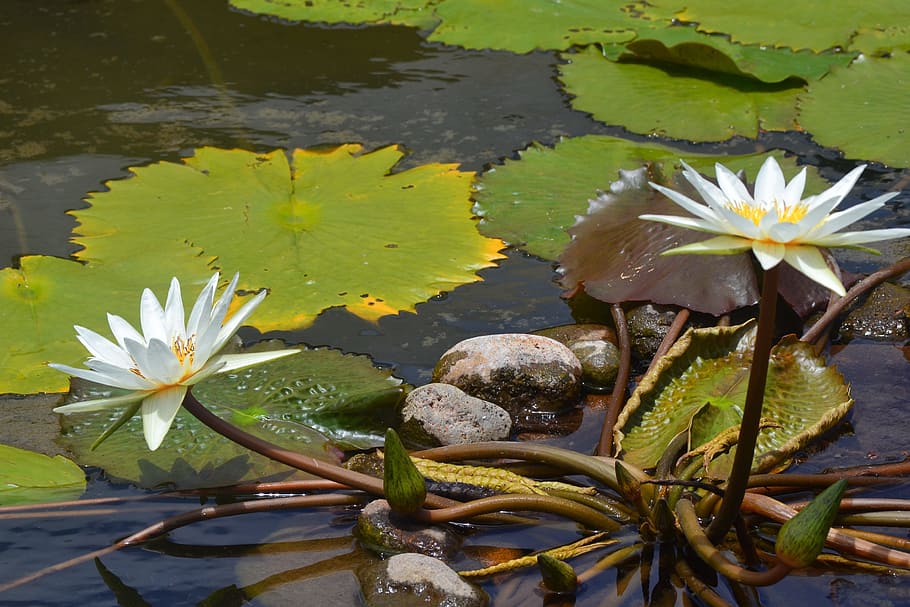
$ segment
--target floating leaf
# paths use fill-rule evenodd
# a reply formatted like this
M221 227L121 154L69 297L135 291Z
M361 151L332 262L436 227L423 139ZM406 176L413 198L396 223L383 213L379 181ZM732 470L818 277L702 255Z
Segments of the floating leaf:
M657 19L675 18L687 23L694 22L702 32L729 34L735 42L802 49L807 48L820 51L837 47L846 48L853 34L861 27L882 29L894 23L910 23L910 5L904 0L881 0L877 2L851 3L847 6L834 6L829 0L804 0L800 2L785 0L746 0L732 4L723 0L650 0L641 7L645 17Z
M575 223L576 216L586 213L589 199L594 198L600 190L607 190L621 169L635 169L646 163L654 163L668 175L681 158L703 173L714 174L714 162L722 162L733 170L743 170L754 176L767 155L717 156L683 152L659 144L634 142L609 136L590 135L582 137L563 139L554 149L535 144L519 153L520 160L506 160L504 166L493 167L478 179L475 195L475 213L482 217L479 229L486 235L501 238L538 256L555 260L570 241L566 230ZM781 152L773 152L787 174L796 172L796 163ZM810 168L808 191L820 191L828 185Z
M415 304L468 282L479 280L475 271L492 265L503 243L481 237L470 220L469 195L473 173L460 172L451 164L431 164L389 174L404 153L392 146L364 154L361 146L352 144L330 149L293 151L293 169L282 149L264 155L246 151L203 148L179 164L164 162L133 169L134 178L108 182L109 191L91 195L91 208L73 212L81 224L75 241L85 247L77 257L96 263L135 257L162 275L153 284L164 284L171 275L172 257L189 243L217 259L217 267L242 274L240 288L252 292L268 287L270 294L250 322L261 330L290 329L306 326L324 309L339 305L368 320L414 308Z
M330 437L349 447L368 447L382 444L382 434L403 394L400 380L374 368L366 357L341 354L335 350L312 350L224 375L217 375L193 387L193 394L214 413L245 431L286 448L330 460L336 458L328 449ZM181 409L160 450L149 452L143 438L140 417L134 417L92 452L90 446L109 424L119 416L122 409L64 416L64 442L81 463L101 467L112 477L125 479L145 487L169 485L181 488L209 487L271 477L284 477L293 473L289 468L245 449L212 431ZM109 395L112 390L78 381L74 392L81 400Z
M84 471L72 461L60 455L52 457L39 453L0 444L0 505L6 506L17 504L50 502L76 499L83 493L86 484Z
M753 322L735 327L720 327L689 330L642 380L629 400L617 423L616 442L623 459L641 467L653 467L671 440L681 432L689 433L689 450L709 442L718 432L741 423L755 331ZM788 335L773 349L765 392L762 417L781 426L765 429L759 434L753 465L754 470L766 470L780 463L841 420L854 403L843 377L814 353L812 346ZM713 461L710 472L714 476L725 477L732 462L732 452Z
M671 188L697 200L700 196L678 172L670 183L643 167L634 171L620 171L621 178L611 184L609 191L590 201L589 209L568 232L573 238L559 258L562 287L571 290L581 286L586 293L599 300L611 303L641 301L682 306L693 310L719 315L756 303L759 297L758 284L752 252L730 255L686 256L661 256L662 251L708 238L703 233L637 218L643 214L677 215L680 207L649 186L648 181L663 182ZM781 265L780 292L784 299L803 317L829 301L829 291L786 264Z
M422 27L431 27L435 20L427 7L431 0L371 0L367 2L352 2L344 0L230 0L230 4L237 8L255 13L275 16L286 20L335 23L384 23Z
M696 141L722 141L735 136L756 137L761 130L790 130L796 128L795 95L802 90L801 81L767 84L751 79L716 73L699 73L672 65L657 66L640 63L621 63L608 60L593 46L580 52L562 55L569 64L561 66L561 79L568 93L574 96L572 107L590 113L596 118L610 125L622 126L633 132Z
M819 144L841 149L847 157L875 160L896 167L910 167L910 140L906 128L910 121L910 105L907 94L910 83L910 53L896 52L888 58L866 58L856 61L848 68L838 68L821 81L812 83L799 100L800 121Z
M624 11L621 3L605 3L601 0L570 0L559 2L548 0L458 0L438 3L434 8L436 16L442 20L429 37L430 40L477 49L499 49L522 53L538 49L563 50L577 44L624 42L634 38L635 34L632 28L637 20Z
M910 51L910 24L891 25L888 29L866 28L862 29L851 39L850 46L851 50L860 52L868 56L880 57L889 55L897 51Z

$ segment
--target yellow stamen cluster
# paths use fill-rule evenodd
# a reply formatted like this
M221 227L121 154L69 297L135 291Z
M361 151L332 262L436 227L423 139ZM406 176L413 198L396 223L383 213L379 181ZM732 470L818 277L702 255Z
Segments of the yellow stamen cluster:
M769 212L775 212L778 222L785 223L798 223L806 214L808 210L806 205L799 203L789 207L785 204L775 200L771 205L765 206L754 204L750 204L744 201L728 202L728 208L737 214L751 221L758 226L763 217Z
M181 364L183 364L188 357L191 363L195 350L194 335L184 340L180 337L176 337L173 341L171 348L174 353Z

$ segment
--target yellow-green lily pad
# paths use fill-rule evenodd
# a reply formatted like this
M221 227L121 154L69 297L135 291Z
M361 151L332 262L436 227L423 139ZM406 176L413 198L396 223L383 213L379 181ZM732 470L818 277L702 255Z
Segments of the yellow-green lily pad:
M254 13L269 15L292 21L324 22L331 23L385 23L418 27L428 27L435 21L429 8L430 0L370 0L366 2L352 2L344 0L230 0L230 4L236 8Z
M6 445L0 444L0 505L5 506L18 504L52 502L76 499L83 493L86 483L85 475L81 468L70 460L60 455L52 457L42 454Z
M720 432L740 423L750 368L755 329L754 321L734 327L717 327L689 330L639 383L617 422L615 440L621 458L642 467L653 467L676 435L684 431L688 434L690 451L709 442ZM761 416L781 426L762 430L759 435L752 470L765 471L780 464L841 420L853 404L849 389L841 374L816 355L812 346L788 335L772 351ZM713 460L709 473L724 479L732 462L732 452Z

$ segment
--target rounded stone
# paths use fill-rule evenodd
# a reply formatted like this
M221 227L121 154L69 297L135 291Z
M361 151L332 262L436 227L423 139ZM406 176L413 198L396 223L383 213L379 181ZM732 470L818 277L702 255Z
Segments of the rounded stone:
M470 395L496 404L508 411L514 421L529 414L558 412L577 405L581 388L581 364L569 348L555 340L537 335L521 334L501 334L476 337L460 342L445 352L436 365L433 375L434 381L454 385Z
M364 506L357 520L357 536L365 546L381 553L417 552L436 558L452 558L461 546L461 538L449 525L431 525L415 523L405 518L396 516L385 499L377 499Z
M578 358L582 367L582 379L586 386L595 390L610 388L614 384L620 364L620 355L614 330L608 326L596 324L570 324L540 330L533 333L554 339L567 346Z
M403 422L400 431L408 441L429 446L464 444L486 441L508 439L513 422L507 411L495 404L469 395L454 385L439 383L432 383L417 388L408 394L401 412Z
M639 360L650 360L661 344L675 318L678 309L671 306L656 305L648 303L630 309L626 314L632 352Z
M371 607L482 607L488 604L490 598L483 590L465 580L443 562L437 559L420 554L404 553L363 569L358 574L365 603Z

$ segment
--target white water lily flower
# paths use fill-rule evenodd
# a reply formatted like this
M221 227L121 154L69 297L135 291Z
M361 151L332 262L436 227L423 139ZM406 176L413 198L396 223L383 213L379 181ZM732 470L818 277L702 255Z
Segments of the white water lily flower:
M238 280L238 273L216 303L213 298L220 277L217 272L202 290L186 322L179 281L172 279L164 309L149 288L144 290L140 303L141 334L123 318L108 313L108 322L117 344L87 328L75 326L78 338L91 354L84 369L53 363L49 366L66 373L94 382L132 391L127 395L83 401L58 407L53 411L64 414L98 410L119 405L140 403L144 435L150 450L156 450L171 426L189 387L214 374L253 365L298 352L294 349L258 353L217 355L265 296L265 290L259 293L244 305L224 323Z
M846 293L840 281L828 267L817 247L855 247L859 244L884 240L910 235L910 229L897 228L852 232L837 232L880 208L898 193L889 193L839 212L832 213L856 183L866 165L855 168L834 185L820 194L801 199L807 178L805 168L787 184L776 159L769 157L759 170L752 195L736 175L721 164L716 164L717 186L684 162L683 174L707 204L701 204L678 192L654 183L649 184L695 216L641 215L640 219L656 221L679 227L717 234L714 238L669 250L664 254L733 254L751 249L763 269L767 270L784 261L811 279L842 296Z

